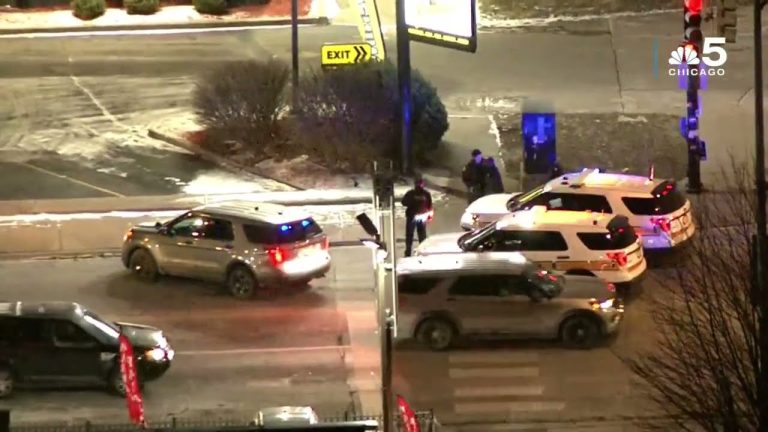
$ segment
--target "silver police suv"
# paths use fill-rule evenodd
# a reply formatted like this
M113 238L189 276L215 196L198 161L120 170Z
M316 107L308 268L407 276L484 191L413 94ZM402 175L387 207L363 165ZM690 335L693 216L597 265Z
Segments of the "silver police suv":
M170 221L147 226L141 225L131 228L124 237L122 251L122 263L140 278L153 281L160 275L180 276L223 283L235 298L249 298L263 287L284 284L305 284L315 278L323 277L330 268L329 241L321 228L310 215L299 209L272 204L232 201L198 207Z

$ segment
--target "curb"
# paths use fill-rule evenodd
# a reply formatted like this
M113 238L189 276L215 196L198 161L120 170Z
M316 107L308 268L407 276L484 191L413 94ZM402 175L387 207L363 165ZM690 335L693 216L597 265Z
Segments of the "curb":
M147 133L148 137L159 140L172 145L176 146L193 153L214 164L254 175L271 180L289 187L296 190L305 190L305 189L278 179L265 175L257 170L247 166L237 163L208 151L192 144L184 139L160 132L153 128L149 128Z
M227 28L248 27L290 25L292 21L288 18L281 18L277 19L269 19L234 21L222 22L205 22L197 23L129 25L78 27L35 28L29 29L0 29L0 35L17 35L40 34L63 33L103 33L119 31L160 30L193 29ZM312 18L298 18L298 25L330 25L330 20L326 17L314 17Z

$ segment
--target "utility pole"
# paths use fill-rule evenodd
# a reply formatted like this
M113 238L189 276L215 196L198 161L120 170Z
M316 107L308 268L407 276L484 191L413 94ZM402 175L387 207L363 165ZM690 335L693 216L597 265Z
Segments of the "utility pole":
M399 99L400 105L399 114L399 118L401 133L401 170L404 175L409 175L413 173L412 128L411 130L412 110L411 81L410 41L406 22L405 5L406 0L396 0L396 25Z
M687 107L685 132L688 151L688 185L687 192L694 194L698 194L702 192L701 172L700 165L702 150L702 146L699 136L699 104L700 70L699 61L694 64L688 63L686 58L688 75L687 80L686 102ZM701 24L702 0L685 0L684 7L684 36L686 53L690 49L700 55L703 45L703 34L701 30Z
M762 11L766 0L754 0L754 62L755 126L755 158L756 206L756 235L753 242L754 249L752 267L754 271L755 291L760 318L758 330L758 336L760 351L760 369L756 375L758 384L757 397L759 408L759 429L765 429L768 425L768 290L766 286L766 190L766 175L765 156L762 63Z
M379 255L380 250L376 251L376 282L378 294L378 317L381 352L382 380L381 384L382 398L383 432L395 432L394 417L395 398L392 386L393 339L396 334L397 280L396 269L396 239L394 222L395 216L394 183L395 174L390 160L390 169L382 172L376 169L378 165L374 164L374 201L377 206L378 220L380 235L378 240L382 243L386 256Z
M292 109L296 109L298 105L299 72L298 26L298 0L291 0L291 23L292 57Z

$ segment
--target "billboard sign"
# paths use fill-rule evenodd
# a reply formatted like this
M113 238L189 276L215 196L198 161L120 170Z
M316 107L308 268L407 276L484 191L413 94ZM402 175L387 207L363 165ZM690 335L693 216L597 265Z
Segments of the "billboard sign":
M410 39L415 41L475 53L477 48L477 27L476 23L477 11L477 5L476 0L406 0L405 18Z

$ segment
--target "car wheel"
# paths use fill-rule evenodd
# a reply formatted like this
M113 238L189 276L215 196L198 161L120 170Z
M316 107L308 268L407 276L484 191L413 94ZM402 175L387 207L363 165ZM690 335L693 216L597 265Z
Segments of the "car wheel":
M232 296L238 299L248 299L253 297L258 287L258 282L250 269L242 265L239 265L231 269L227 277L227 288Z
M118 396L124 397L126 394L126 387L124 383L122 378L122 374L119 366L116 366L110 374L108 384L110 392Z
M14 381L12 373L8 370L0 370L0 399L7 398L11 396L13 392L14 386Z
M600 336L600 329L595 319L585 316L576 316L567 319L561 326L561 340L566 347L574 349L587 349L592 348L598 343Z
M136 249L131 255L129 261L129 269L141 279L149 281L156 281L159 275L157 263L149 251L142 249Z
M418 341L433 350L440 351L448 349L453 343L457 333L454 326L447 320L436 318L430 318L419 325L416 336Z

